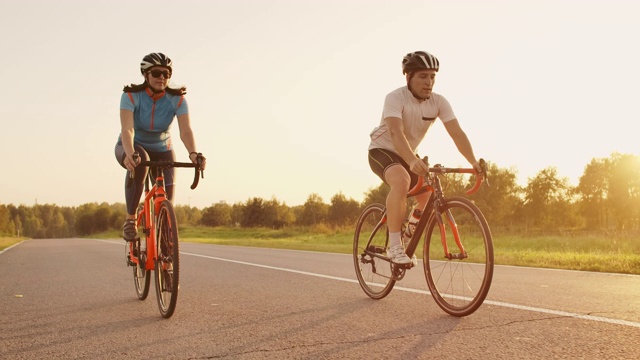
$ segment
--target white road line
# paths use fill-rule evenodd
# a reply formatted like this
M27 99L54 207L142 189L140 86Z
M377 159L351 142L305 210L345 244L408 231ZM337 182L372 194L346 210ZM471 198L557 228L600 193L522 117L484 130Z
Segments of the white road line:
M489 300L485 300L484 304L540 313L591 321L634 327L640 328L640 322L636 322L624 320L612 319L603 317L580 314L562 311L539 308ZM210 259L250 266L311 276L327 279L355 283L359 282L354 279L344 278L309 272L247 262L185 252L180 251L181 254ZM428 291L398 286L394 286L394 290L398 290L403 291L421 294L432 295Z
M640 328L640 322L635 322L631 321L614 319L555 310L526 306L489 300L485 300L484 304L540 313L564 317L570 317L585 320L639 328ZM181 251L180 253L186 255L210 259L273 270L281 271L322 278L339 281L354 283L358 283L357 279L352 279L332 276L309 272L291 269L259 264L210 256L185 252ZM408 292L422 294L431 295L429 291L422 290L398 286L394 286L394 290L398 290ZM113 241L103 240L98 240L113 244Z
M28 239L27 239L12 245L2 250L0 250L0 254L5 253L3 252L7 251L12 248L22 243L23 242L30 240Z

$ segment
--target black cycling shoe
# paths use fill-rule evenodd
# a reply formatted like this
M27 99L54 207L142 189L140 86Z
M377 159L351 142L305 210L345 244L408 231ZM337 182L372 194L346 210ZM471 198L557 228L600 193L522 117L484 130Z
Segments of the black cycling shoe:
M134 219L128 219L124 221L123 230L123 239L128 242L136 240L137 236L136 220Z

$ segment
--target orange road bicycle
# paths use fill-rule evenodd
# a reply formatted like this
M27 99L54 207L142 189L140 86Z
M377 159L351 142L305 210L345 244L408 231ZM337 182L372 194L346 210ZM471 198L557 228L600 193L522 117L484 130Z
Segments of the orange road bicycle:
M134 282L137 295L140 300L145 300L149 292L151 270L154 270L154 275L157 300L161 315L165 318L171 317L174 313L177 301L179 286L179 255L178 226L172 204L166 197L163 170L173 167L195 167L195 176L190 189L195 189L204 173L201 167L203 156L199 153L197 157L197 164L190 162L158 161L142 161L140 164L154 170L149 172L145 181L145 195L143 203L139 209L137 219L138 234L144 234L144 238L141 236L126 244L127 264L133 267ZM152 173L156 174L155 181L153 187L149 188L150 177ZM126 186L131 186L132 173Z
M414 254L422 237L424 236L423 254L423 268L429 290L437 305L448 314L460 317L470 315L479 308L487 296L493 276L494 260L492 237L488 223L480 210L474 203L463 197L445 197L441 183L440 176L451 173L476 174L476 183L466 194L472 194L480 188L483 179L474 168L447 168L436 164L425 177L420 177L418 184L409 191L408 198L431 190L431 195L410 240L406 245L406 254L411 258ZM374 203L365 208L357 221L353 245L353 258L357 277L360 285L366 294L373 299L382 299L390 293L396 282L403 279L407 271L417 264L401 265L392 263L386 253L389 246L389 237L385 205ZM486 182L486 163L481 159L480 161Z

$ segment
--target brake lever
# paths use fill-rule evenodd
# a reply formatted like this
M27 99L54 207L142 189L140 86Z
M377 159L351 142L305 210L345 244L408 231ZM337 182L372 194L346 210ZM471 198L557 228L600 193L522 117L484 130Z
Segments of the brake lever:
M480 159L479 160L479 164L482 170L483 178L483 183L485 183L487 187L490 187L490 184L488 178L488 174L487 165L486 161L482 158Z

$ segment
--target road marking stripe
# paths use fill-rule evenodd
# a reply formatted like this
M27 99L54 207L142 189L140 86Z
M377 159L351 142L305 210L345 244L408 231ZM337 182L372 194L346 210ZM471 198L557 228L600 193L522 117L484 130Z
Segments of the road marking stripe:
M24 240L20 242L14 244L2 250L0 250L0 254L1 254L18 245L29 240L29 239L25 240Z
M631 321L614 319L596 316L586 315L562 311L526 306L495 301L485 300L483 304L491 305L514 309L534 312L559 316L564 317L568 317L591 321L634 327L640 328L640 322L635 322ZM259 264L210 256L184 252L180 251L181 254L210 259L250 266L299 274L340 281L354 283L358 283L357 280L309 272ZM398 290L432 296L429 291L398 286L394 286L394 290Z

